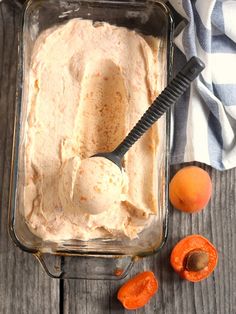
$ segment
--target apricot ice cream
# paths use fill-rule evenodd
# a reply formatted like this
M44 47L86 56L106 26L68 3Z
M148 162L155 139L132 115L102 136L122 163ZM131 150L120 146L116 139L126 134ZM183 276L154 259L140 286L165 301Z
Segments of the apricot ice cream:
M70 213L72 212L76 215L79 208L86 213L96 215L113 208L116 209L122 199L122 188L125 181L124 176L120 168L114 162L102 157L94 157L83 159L82 160L77 156L68 160L63 167L62 174L59 183L59 195L64 210Z
M154 125L129 151L124 158L123 167L125 175L112 182L112 176L105 163L103 172L110 184L105 186L91 185L91 178L93 171L97 171L98 163L89 165L90 173L83 174L84 160L99 152L111 151L119 144L156 97L158 93L158 72L157 55L159 40L151 36L141 35L134 31L104 23L94 23L88 20L73 19L66 23L49 29L40 34L34 45L29 73L26 73L24 90L29 90L24 96L24 101L27 107L27 120L24 141L24 213L26 221L31 231L42 239L54 241L72 239L87 240L102 237L120 237L125 236L131 239L136 238L141 231L149 225L150 220L157 212L157 169L158 125ZM80 182L88 182L88 191L81 186ZM103 199L98 196L99 190L107 197ZM91 196L94 190L94 197L87 198L87 192Z

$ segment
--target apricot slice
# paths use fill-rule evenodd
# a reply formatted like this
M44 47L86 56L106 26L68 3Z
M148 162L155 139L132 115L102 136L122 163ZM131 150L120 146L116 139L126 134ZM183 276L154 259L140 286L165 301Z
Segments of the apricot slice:
M181 211L189 213L193 213L201 211L208 203L211 197L212 193L212 184L211 179L207 171L199 167L195 166L186 166L178 171L174 176L171 181L169 187L169 195L171 204L177 209Z
M138 274L134 277L129 280L124 284L119 289L117 297L124 307L129 310L135 310L145 306L158 290L158 282L153 272L149 271L145 271Z

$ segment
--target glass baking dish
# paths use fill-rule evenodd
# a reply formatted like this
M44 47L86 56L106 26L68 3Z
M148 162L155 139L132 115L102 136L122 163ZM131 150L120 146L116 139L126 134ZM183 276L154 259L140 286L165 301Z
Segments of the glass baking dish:
M74 278L115 279L125 277L135 260L140 257L144 257L155 253L164 245L167 235L168 201L168 179L169 129L169 117L168 113L158 121L159 141L157 158L158 176L158 211L150 226L139 234L139 238L133 240L116 238L96 239L87 241L75 240L70 240L56 242L52 241L44 241L33 234L29 229L25 221L22 187L20 182L23 175L23 164L24 148L23 141L27 109L22 96L27 93L27 78L33 45L36 39L43 30L73 18L89 19L98 22L104 21L119 26L124 26L145 35L152 35L161 39L158 54L158 65L160 69L159 81L160 91L164 88L170 77L172 61L172 45L173 23L169 9L164 3L156 1L83 1L71 0L67 1L49 0L40 0L36 1L30 0L24 5L23 10L21 30L19 36L19 50L18 73L14 128L13 148L11 170L11 178L9 204L9 228L12 239L21 249L34 255L39 261L49 275L55 278Z

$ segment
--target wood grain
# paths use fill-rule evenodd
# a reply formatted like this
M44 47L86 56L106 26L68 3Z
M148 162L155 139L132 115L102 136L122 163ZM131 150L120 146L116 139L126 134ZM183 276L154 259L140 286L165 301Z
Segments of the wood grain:
M7 230L7 211L10 163L14 110L16 67L17 62L16 57L17 48L16 35L16 31L19 20L19 12L8 6L7 4L0 2L0 200L1 202L0 223L0 314L31 313L42 313L53 314L59 313L59 281L52 280L46 275L32 256L22 252L13 245Z
M236 169L223 172L218 172L202 165L206 169L210 172L213 182L214 195L209 205L202 213L194 215L183 214L170 208L169 223L169 235L167 243L159 254L139 261L132 270L130 276L140 271L149 269L154 271L159 281L160 287L158 293L145 308L136 311L136 313L149 314L236 314L236 308L236 207ZM1 215L0 222L0 314L30 313L35 314L43 313L90 314L102 314L131 313L123 309L116 298L118 287L125 281L66 280L60 282L47 277L33 257L22 252L13 245L7 233L7 207L9 179L12 129L12 124L14 113L15 82L16 76L16 28L19 18L19 13L8 6L6 0L5 3L0 2L0 179ZM182 280L174 273L169 264L169 257L172 248L178 240L191 233L199 233L205 236L215 244L219 252L219 261L218 266L213 275L201 283L193 284ZM172 167L172 176L179 167Z

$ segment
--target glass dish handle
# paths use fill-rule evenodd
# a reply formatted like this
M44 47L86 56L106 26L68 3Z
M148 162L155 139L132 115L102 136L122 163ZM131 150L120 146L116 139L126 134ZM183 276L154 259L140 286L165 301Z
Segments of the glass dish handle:
M115 280L124 278L128 274L132 267L134 263L135 258L132 258L132 256L121 256L117 257L111 256L92 256L88 255L84 256L77 256L65 255L65 256L49 254L47 253L38 252L34 254L37 259L45 271L49 276L53 278L64 279L92 279Z

